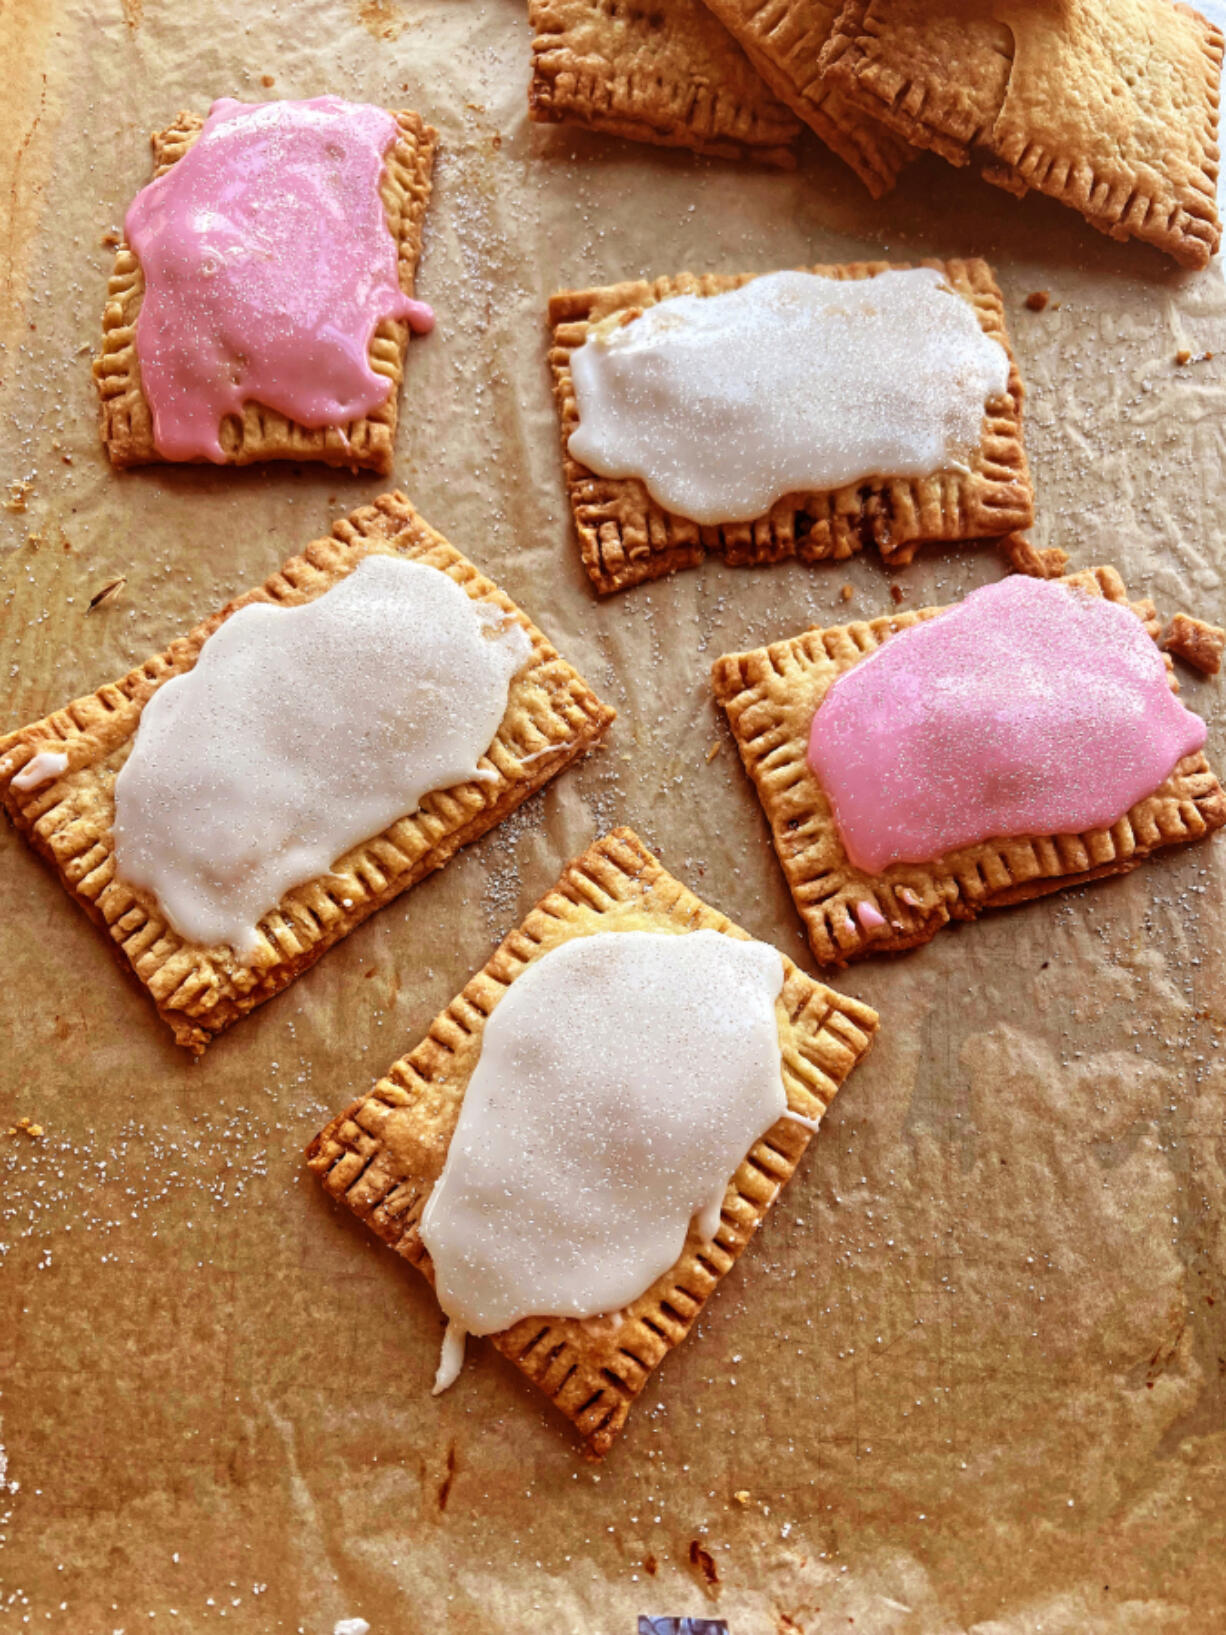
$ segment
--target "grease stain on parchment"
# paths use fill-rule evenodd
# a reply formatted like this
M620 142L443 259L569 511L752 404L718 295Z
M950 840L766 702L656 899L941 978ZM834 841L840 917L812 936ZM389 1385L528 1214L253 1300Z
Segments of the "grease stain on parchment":
M356 20L377 39L392 40L398 38L405 26L405 20L394 0L360 0L355 9ZM126 0L126 3L140 4L142 0Z

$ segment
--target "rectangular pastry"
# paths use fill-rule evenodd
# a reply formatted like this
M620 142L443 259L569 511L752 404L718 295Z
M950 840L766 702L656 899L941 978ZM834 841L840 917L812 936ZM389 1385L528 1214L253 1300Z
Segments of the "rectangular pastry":
M817 628L759 650L722 657L712 667L712 683L770 826L774 846L818 963L838 966L868 954L906 950L923 944L952 919L972 919L987 908L1011 904L1134 868L1160 848L1198 839L1226 824L1226 798L1201 749L1183 756L1161 783L1111 825L1077 833L1026 834L963 845L929 863L894 862L884 869L858 868L851 860L830 800L812 765L810 746L814 720L835 681L884 649L892 638L951 610L934 607L828 629ZM1075 587L1134 613L1156 644L1160 628L1151 602L1131 603L1117 571L1102 567L1070 575L1065 581L1024 581L1030 585ZM1168 695L1176 686L1169 661L1164 657ZM1116 737L1111 752L1119 757L1121 740Z
M826 493L790 494L755 521L704 525L664 509L637 478L602 478L570 454L569 440L580 424L570 360L599 323L621 313L626 323L647 309L678 295L715 296L744 287L760 275L687 274L553 295L548 309L554 337L550 360L562 439L564 476L584 566L599 594L607 594L699 563L709 550L735 565L769 563L795 556L805 561L844 559L871 542L891 564L908 563L921 542L967 540L1000 536L1029 525L1034 504L1022 436L1023 386L1009 344L1001 294L985 261L971 260L924 260L972 307L983 333L1003 347L1008 359L1008 390L989 401L978 444L963 468L920 477L869 478ZM908 266L880 261L817 266L806 270L828 279L859 281Z
M708 7L739 44L767 84L858 176L875 199L892 190L902 168L912 158L912 150L892 129L864 111L827 80L819 68L820 55L830 39L842 0L780 0L766 7L757 0L705 0Z
M820 62L824 81L910 143L933 149L956 165L977 164L988 181L1020 195L1032 188L1066 203L1111 238L1144 240L1190 267L1205 267L1221 241L1216 201L1218 104L1223 51L1222 33L1191 7L1162 0L1071 0L1054 8L1020 0L995 5L976 0L846 0Z
M345 423L308 427L252 398L220 420L219 439L224 464L243 465L271 459L319 462L332 466L390 473L410 325L405 318L380 317L368 347L369 370L391 384L383 402ZM124 241L118 247L103 317L102 351L92 366L100 397L100 435L112 463L118 468L160 462L170 457L158 451L153 413L142 383L135 332L146 296L146 277L133 249ZM384 160L377 187L393 245L398 286L404 297L412 298L438 137L415 111L394 112L396 134ZM183 111L171 126L152 135L154 179L164 177L197 144L206 123L200 115ZM207 456L192 454L173 458L201 459Z
M381 906L448 861L460 847L484 833L601 738L616 713L602 702L506 595L420 518L405 496L393 492L358 510L268 579L121 679L0 740L0 797L11 820L32 847L50 862L68 893L108 933L182 1046L200 1054L217 1034L284 987ZM154 893L128 885L115 871L115 781L130 755L145 709L166 681L191 673L207 640L239 609L258 604L297 609L322 598L368 559L384 557L426 565L446 575L478 606L517 624L531 647L530 658L509 683L506 712L474 778L425 796L416 810L346 852L320 877L286 892L275 909L261 918L251 961L237 959L231 946L190 941L173 930Z
M728 158L749 158L784 168L795 166L794 143L801 127L795 116L770 91L728 33L698 0L661 0L650 9L610 6L600 0L529 0L529 18L535 33L529 103L532 120L547 123L564 122L656 145L687 147L704 154Z
M423 1213L440 1179L491 1017L521 976L561 949L604 932L714 932L763 948L670 876L630 829L617 829L577 859L430 1028L425 1038L364 1096L328 1125L309 1147L308 1163L325 1188L434 1283L436 1271L421 1237ZM606 1455L654 1367L684 1339L710 1295L746 1246L802 1157L811 1132L845 1078L870 1047L877 1021L874 1011L813 981L784 957L782 990L775 1002L787 1112L752 1146L721 1193L717 1230L708 1241L691 1225L680 1259L620 1311L581 1318L527 1317L492 1335L493 1343L572 1421L593 1458Z

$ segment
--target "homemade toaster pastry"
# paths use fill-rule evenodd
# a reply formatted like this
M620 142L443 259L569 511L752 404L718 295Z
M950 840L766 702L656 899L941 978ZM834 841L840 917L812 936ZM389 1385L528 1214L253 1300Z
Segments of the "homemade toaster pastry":
M374 330L369 349L370 370L391 382L385 402L361 418L343 425L308 428L257 402L247 400L241 414L226 415L219 432L226 464L245 465L266 460L293 460L390 473L410 331L408 322L384 317ZM111 463L120 468L164 461L154 441L153 415L142 388L135 336L146 284L138 258L126 243L119 244L103 316L102 352L92 365L100 400L100 433ZM395 245L400 286L406 297L413 293L438 139L436 131L410 110L393 114L399 132L384 160L380 191L388 227ZM193 147L205 125L203 116L185 111L167 128L153 134L154 178L163 176Z
M308 1164L328 1191L433 1282L433 1268L419 1234L423 1211L440 1175L468 1085L480 1056L485 1023L512 983L539 958L569 940L608 931L716 932L747 940L747 935L668 874L632 831L618 828L577 858L454 1001L434 1020L422 1042L392 1066L378 1084L328 1125L309 1147ZM714 1239L704 1240L692 1225L679 1261L621 1312L582 1319L529 1317L490 1337L497 1349L527 1376L576 1427L591 1457L606 1455L654 1369L685 1337L718 1284L747 1245L802 1158L814 1125L873 1040L877 1019L870 1007L827 989L783 957L783 990L776 1005L787 1107L807 1122L784 1116L750 1150L727 1185Z
M856 868L848 857L829 802L808 759L811 722L834 681L898 634L948 610L933 607L832 628L818 628L758 650L722 657L712 666L711 683L769 823L773 844L817 962L835 967L871 954L902 951L923 944L952 919L970 920L989 908L1017 903L1084 882L1129 871L1159 849L1200 839L1226 824L1226 797L1202 750L1184 757L1163 784L1108 828L1080 834L1018 836L966 845L930 863L894 863L878 875ZM1124 584L1114 568L1102 567L1067 576L1065 583L1133 610L1156 642L1160 627L1151 602L1130 604Z
M988 403L979 445L963 468L916 478L866 478L832 492L795 494L778 501L763 518L746 522L703 525L663 509L638 478L606 478L594 474L570 453L568 443L580 422L570 362L597 323L621 313L627 322L648 308L677 296L715 296L747 286L758 274L679 276L555 294L548 310L554 338L550 359L561 432L564 477L583 564L598 593L608 594L697 564L711 551L735 566L769 563L795 557L808 562L844 559L872 543L890 564L908 563L921 542L971 540L1001 536L1031 523L1034 501L1022 437L1023 386L1009 346L1001 295L987 263L975 259L918 263L939 273L973 309L985 334L1004 347L1009 363L1007 392ZM812 267L805 270L829 279L856 281L908 265L880 261Z
M223 1029L284 988L372 913L448 861L459 848L488 830L602 738L614 715L517 606L458 551L425 523L404 496L394 492L356 511L267 580L119 680L0 740L0 797L11 820L32 847L50 862L70 896L107 932L180 1044L199 1054ZM366 557L377 552L440 569L476 601L516 621L531 641L531 658L511 682L506 713L474 779L424 796L418 809L338 859L326 876L292 890L258 923L259 946L251 962L239 960L229 946L199 946L173 931L152 893L132 887L115 873L114 783L132 748L144 707L163 683L192 669L207 638L235 611L258 601L291 608L314 600L339 583ZM21 772L39 755L65 758L63 770L25 790Z

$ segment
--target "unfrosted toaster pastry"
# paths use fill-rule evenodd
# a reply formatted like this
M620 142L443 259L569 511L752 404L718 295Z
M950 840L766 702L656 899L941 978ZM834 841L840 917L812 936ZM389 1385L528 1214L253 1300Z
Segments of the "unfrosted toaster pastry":
M1223 50L1222 32L1191 7L1168 0L1062 0L1058 5L1006 0L846 0L819 62L824 82L915 146L931 148L956 165L975 164L987 180L1020 196L1032 188L1068 204L1109 237L1147 241L1189 267L1205 267L1221 241L1216 199L1219 97Z
M913 156L913 150L893 131L828 81L818 66L840 10L840 0L777 0L764 6L761 0L704 0L708 7L735 39L771 89L839 156L854 170L874 198L881 198L893 188L900 172Z
M529 19L535 32L529 106L534 122L566 123L661 146L679 146L717 157L746 158L785 168L796 165L794 146L801 127L792 112L772 94L732 37L699 0L657 0L651 7L609 5L608 0L529 0Z

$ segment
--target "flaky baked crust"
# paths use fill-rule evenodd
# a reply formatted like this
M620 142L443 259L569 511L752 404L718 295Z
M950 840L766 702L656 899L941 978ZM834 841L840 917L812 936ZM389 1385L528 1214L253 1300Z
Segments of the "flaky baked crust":
M712 684L769 822L774 846L818 963L838 966L865 955L909 949L928 941L947 922L1133 868L1159 848L1201 838L1226 823L1226 797L1202 752L1185 757L1160 787L1109 828L1080 834L991 840L959 849L930 864L895 864L877 876L858 870L846 856L827 798L806 757L813 715L834 680L898 632L946 610L932 607L863 623L811 631L760 650L722 657L712 668ZM1156 641L1159 627L1151 602L1129 604L1123 581L1114 568L1102 567L1070 575L1065 582L1123 605L1131 605ZM862 927L855 905L868 904L885 919L882 926Z
M1226 630L1198 618L1177 612L1173 617L1163 639L1163 648L1206 675L1215 676L1221 671L1223 656L1226 651Z
M1117 239L1138 238L1164 251L1186 266L1205 267L1221 240L1216 199L1222 34L1190 7L1165 0L1067 0L1055 7L1023 0L845 0L819 66L826 82L916 146L930 147L955 164L977 163L988 180L1020 195L1033 187L1080 211L1093 226Z
M872 542L891 563L908 563L921 542L994 538L1031 524L1033 497L1022 438L1023 387L1009 343L1000 291L986 261L927 259L917 264L936 269L974 309L984 331L1003 346L1011 359L1008 392L988 404L980 444L965 471L947 471L925 478L868 479L832 492L786 496L764 518L742 523L704 526L667 511L651 498L641 480L600 478L570 455L568 442L579 421L570 366L571 353L585 342L592 325L620 311L633 316L657 302L682 294L710 296L741 287L758 275L688 275L555 294L548 309L555 340L549 356L561 428L564 475L584 566L598 592L607 594L699 563L709 550L735 565L768 563L794 556L806 561L845 558ZM805 270L831 278L857 280L912 264L878 261L816 266Z
M535 33L529 107L533 121L563 122L658 145L687 147L706 155L751 159L786 168L795 166L794 143L801 126L790 110L772 94L727 31L698 0L655 0L649 5L615 3L611 0L529 0L529 18Z
M337 427L307 428L252 400L245 404L242 414L225 416L219 433L226 464L244 465L270 459L304 461L390 473L409 332L408 323L384 318L376 327L370 345L370 368L393 383L384 404L362 418ZM154 445L152 414L141 387L134 333L144 291L143 273L134 252L123 242L118 249L103 317L103 347L92 368L100 396L100 435L112 463L119 467L166 462ZM405 295L413 296L438 135L413 111L395 112L399 134L386 156L380 187L389 229L397 246L399 281ZM171 127L153 134L154 178L162 175L192 147L203 127L203 117L183 112Z
M726 0L705 0L708 7L739 44L767 84L859 177L875 199L891 191L901 170L911 157L911 148L889 128L846 97L819 69L819 57L831 37L841 0Z
M1069 556L1061 546L1039 547L1021 535L1009 535L998 542L998 549L1012 571L1032 577L1048 579L1065 577Z
M708 928L742 939L749 935L672 879L632 831L620 827L579 856L433 1025L424 1040L319 1135L308 1149L308 1164L326 1188L432 1281L432 1265L418 1233L424 1205L442 1168L466 1087L479 1058L485 1021L511 983L533 960L572 937L619 930L691 931ZM709 1296L746 1246L797 1165L810 1139L809 1128L782 1118L751 1150L728 1185L716 1238L705 1243L692 1227L679 1261L620 1314L586 1319L527 1318L491 1340L574 1424L592 1457L606 1455L654 1367L684 1339ZM784 956L785 983L777 1008L788 1108L807 1118L819 1120L845 1078L871 1046L878 1018L870 1008L814 982Z
M219 1032L282 989L371 914L446 862L462 846L485 832L600 739L615 715L559 655L523 612L468 560L423 521L403 494L391 493L354 512L268 579L118 681L0 740L0 799L17 830L51 863L65 889L109 934L181 1044L199 1055ZM186 941L169 927L152 893L132 887L116 875L113 836L114 780L130 752L145 703L164 682L191 669L205 640L235 611L255 601L298 606L327 592L370 554L392 555L438 567L474 598L512 616L532 638L533 658L511 683L506 714L480 768L496 775L425 796L418 811L343 855L330 873L290 892L259 923L260 946L250 965L239 962L227 946L204 947ZM51 782L27 793L13 787L12 778L36 753L66 753L69 768Z

